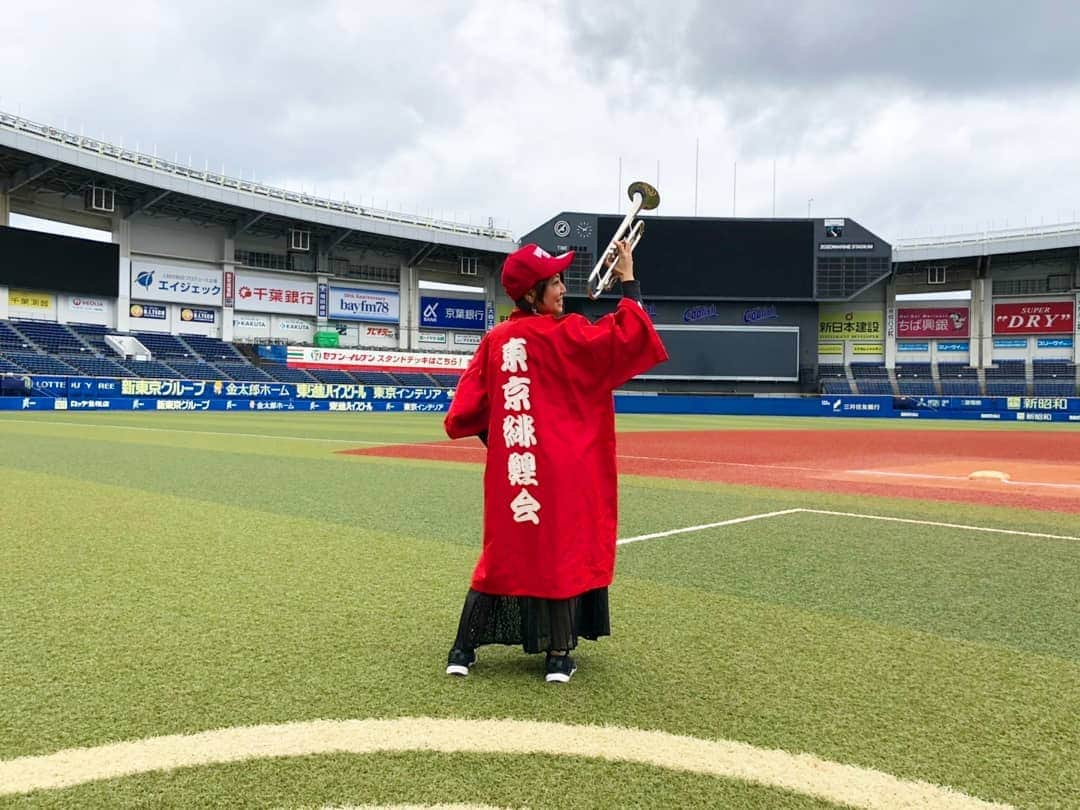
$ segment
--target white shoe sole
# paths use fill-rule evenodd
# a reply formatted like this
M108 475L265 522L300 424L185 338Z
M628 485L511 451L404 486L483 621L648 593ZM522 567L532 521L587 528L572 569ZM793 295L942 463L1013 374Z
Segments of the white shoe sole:
M545 676L545 682L552 683L568 683L571 679L573 672L569 674L559 673L550 673Z
M469 667L464 665L448 665L446 669L446 675L464 676L469 676Z

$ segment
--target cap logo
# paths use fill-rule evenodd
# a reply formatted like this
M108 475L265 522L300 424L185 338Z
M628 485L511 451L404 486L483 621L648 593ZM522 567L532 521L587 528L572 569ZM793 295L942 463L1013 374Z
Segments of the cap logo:
M533 251L534 255L538 258L551 258L551 255L543 249L538 246Z

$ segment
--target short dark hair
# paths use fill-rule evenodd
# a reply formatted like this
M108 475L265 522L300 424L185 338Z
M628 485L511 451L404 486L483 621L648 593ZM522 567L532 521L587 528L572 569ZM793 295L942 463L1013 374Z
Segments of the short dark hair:
M555 275L537 282L531 289L537 301L542 298L543 294L551 280L557 277L561 277L562 273L556 273ZM524 296L515 302L517 307L525 313L532 314L536 311L535 306L529 302L527 298Z

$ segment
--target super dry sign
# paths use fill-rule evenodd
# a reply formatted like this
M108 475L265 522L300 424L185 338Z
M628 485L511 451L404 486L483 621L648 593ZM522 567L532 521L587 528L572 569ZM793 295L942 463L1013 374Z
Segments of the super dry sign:
M1053 334L1070 334L1074 332L1073 305L1071 301L1053 301L1049 302L1005 303L994 305L994 323L993 334L998 335Z

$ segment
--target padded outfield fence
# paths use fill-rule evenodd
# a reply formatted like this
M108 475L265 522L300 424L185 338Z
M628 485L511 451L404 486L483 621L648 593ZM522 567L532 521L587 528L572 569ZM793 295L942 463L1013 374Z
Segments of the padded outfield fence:
M448 409L454 390L447 388L388 386L355 384L207 381L172 379L134 379L32 375L18 379L30 381L18 397L9 386L0 397L0 410L93 410L328 411L390 411L441 412ZM615 400L618 413L852 417L1043 422L1080 422L1080 397L1019 396L995 397L965 396L898 396L850 395L795 396L673 395L647 393L616 393Z

